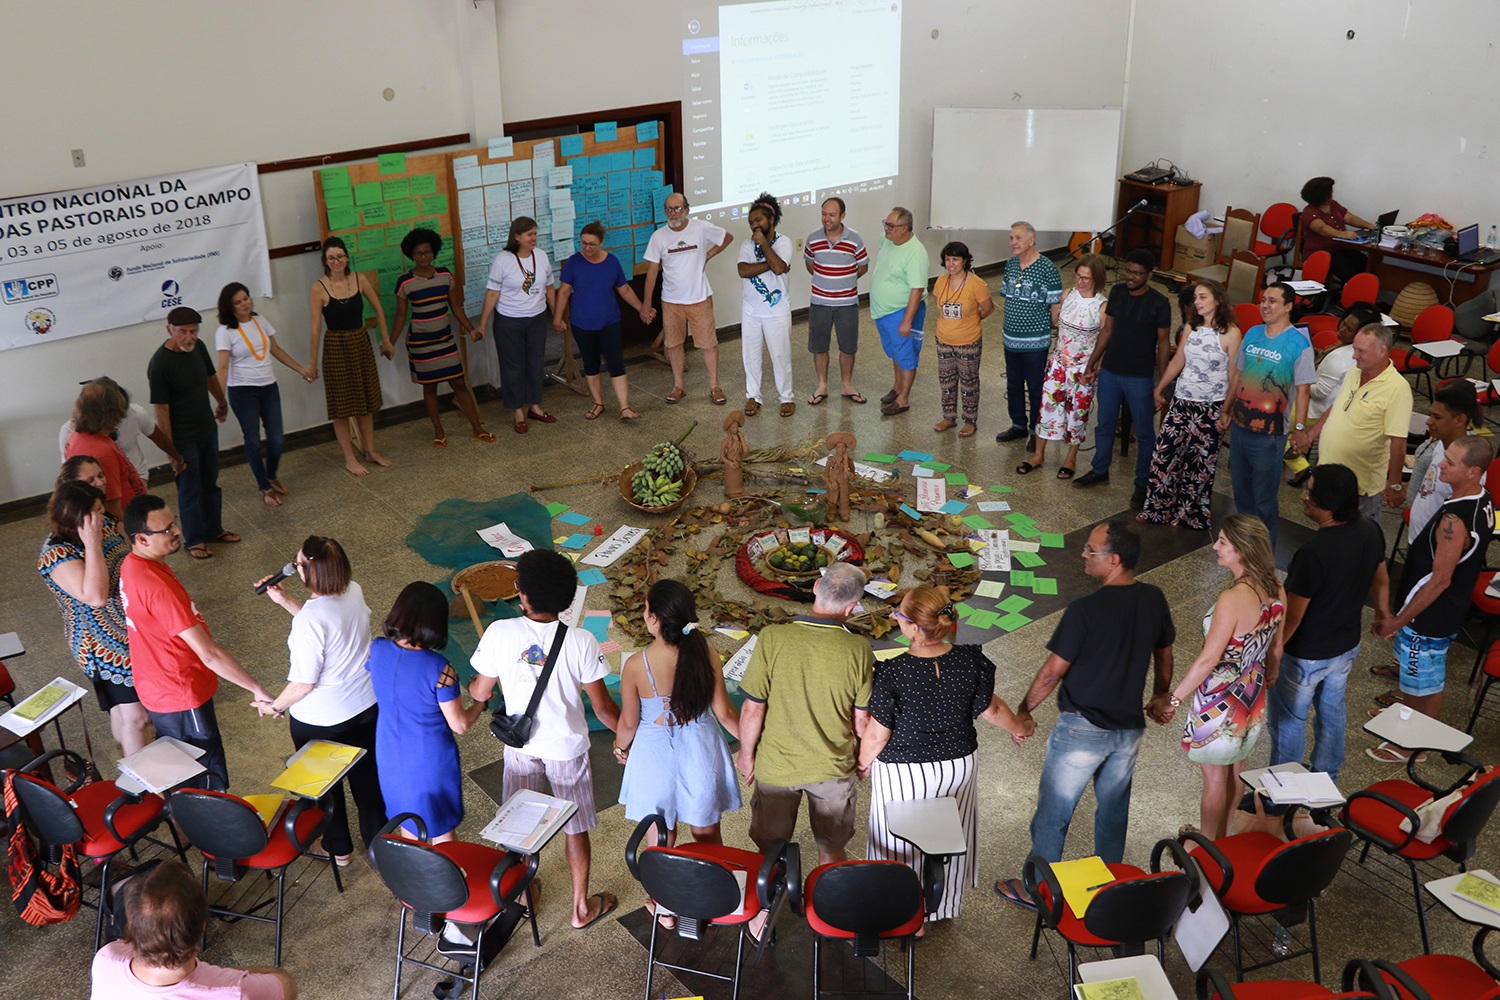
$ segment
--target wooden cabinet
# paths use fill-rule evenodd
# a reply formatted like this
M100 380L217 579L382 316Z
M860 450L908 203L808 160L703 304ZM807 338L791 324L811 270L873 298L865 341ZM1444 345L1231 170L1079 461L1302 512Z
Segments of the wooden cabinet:
M1142 199L1148 203L1119 226L1115 255L1122 259L1131 249L1145 247L1158 254L1158 268L1166 270L1173 266L1175 233L1177 228L1198 211L1201 186L1198 182L1182 183L1145 184L1122 178L1119 182L1117 218L1122 216Z

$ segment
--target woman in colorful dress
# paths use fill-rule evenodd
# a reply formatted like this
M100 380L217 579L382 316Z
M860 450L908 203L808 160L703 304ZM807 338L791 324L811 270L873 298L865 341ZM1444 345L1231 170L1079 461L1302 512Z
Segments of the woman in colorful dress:
M993 300L987 282L972 273L973 257L966 244L952 240L940 251L944 270L934 284L932 294L939 307L935 330L941 403L943 418L933 427L936 432L944 432L958 426L957 419L961 407L963 422L958 436L970 437L976 432L980 387L979 377L982 348L982 320L994 311Z
M494 323L496 348L501 376L501 394L505 406L513 410L513 428L517 434L529 431L528 419L552 424L557 418L544 410L541 405L545 376L546 339L549 327L547 312L556 310L552 268L546 253L538 248L538 228L535 220L524 215L513 218L505 249L494 257L488 276L482 324Z
M324 277L315 282L310 293L311 325L310 379L318 378L320 332L326 322L327 329L321 359L328 416L344 456L345 470L358 477L369 473L354 449L350 424L353 420L366 461L387 468L392 463L375 449L373 416L383 403L374 356L362 317L365 301L373 308L380 335L380 353L388 360L395 355L381 304L366 275L351 272L347 246L341 238L329 237L321 248Z
M1160 523L1193 530L1210 529L1210 506L1222 436L1221 409L1230 389L1230 359L1238 354L1241 338L1224 287L1214 280L1198 281L1192 299L1193 313L1186 318L1174 353L1154 390L1156 409L1166 411L1152 457L1146 499L1137 520L1144 523ZM1165 393L1175 378L1177 386L1169 407Z
M1190 760L1200 763L1203 777L1199 831L1214 841L1224 836L1240 794L1239 777L1245 759L1253 752L1265 721L1267 688L1275 684L1282 651L1285 592L1278 579L1268 530L1258 517L1238 514L1227 517L1213 546L1219 564L1231 572L1233 581L1220 595L1207 619L1204 649L1170 693L1169 721L1179 705L1191 698L1181 740Z
M910 650L877 666L869 709L871 717L859 742L859 774L872 780L866 858L900 860L920 870L921 852L889 831L887 808L893 802L955 796L969 853L950 857L945 865L944 896L929 920L957 918L967 881L977 886L977 734L974 720L982 719L1015 735L1030 736L1030 731L994 692L995 664L986 657L980 645L952 645L957 616L946 589L922 585L909 591L894 614Z
M1061 441L1069 446L1068 456L1056 474L1060 480L1074 477L1080 445L1085 441L1087 422L1095 391L1095 384L1082 382L1082 377L1101 330L1107 267L1103 257L1091 254L1082 259L1075 270L1073 287L1064 298L1060 310L1058 339L1048 363L1041 399L1035 451L1016 471L1025 474L1044 465L1047 441Z
M255 312L248 287L235 281L222 288L217 307L219 324L215 336L218 378L241 429L246 461L267 507L279 507L288 491L278 479L279 462L285 445L280 395L271 360L272 356L310 382L313 372L293 359L276 341L275 329L267 319ZM265 455L262 459L260 428L265 425Z
M447 382L459 409L469 421L474 439L492 444L497 438L483 427L472 392L466 382L462 356L451 329L454 321L476 342L484 336L465 316L454 276L448 268L433 264L442 247L442 237L431 229L417 228L404 235L401 245L402 253L413 262L413 269L399 278L396 285L397 306L394 323L397 338L401 336L409 307L412 317L406 343L412 382L422 386L424 404L433 428L433 447L443 449L448 445L440 414L438 387Z
M120 565L131 549L117 522L105 512L103 491L85 482L74 480L59 483L48 505L49 535L43 544L36 567L58 604L68 642L80 668L93 686L100 708L109 715L112 735L126 757L150 742L150 720L134 688L125 619L119 592Z

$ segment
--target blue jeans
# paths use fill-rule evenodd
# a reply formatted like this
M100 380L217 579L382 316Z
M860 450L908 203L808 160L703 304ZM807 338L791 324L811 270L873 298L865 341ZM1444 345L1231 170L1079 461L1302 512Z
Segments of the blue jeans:
M201 441L186 443L177 442L176 446L185 464L185 469L176 476L176 483L181 533L186 547L190 547L208 542L223 532L222 519L222 492L217 483L219 466L217 428L209 437Z
M1310 660L1287 655L1283 657L1277 681L1269 693L1267 723L1272 746L1271 764L1304 763L1308 717L1316 709L1313 752L1310 763L1312 771L1329 773L1335 782L1345 759L1346 687L1351 668L1359 650L1358 644L1346 653L1328 659Z
M1230 464L1236 512L1258 517L1267 525L1274 553L1279 521L1278 493L1287 435L1253 433L1235 425L1230 432Z
M278 384L257 386L229 386L227 392L229 404L235 415L242 432L246 461L261 492L270 489L270 481L278 478L279 461L283 451L284 441L282 415ZM265 428L265 457L262 461L260 431L262 423Z
M1013 426L1034 434L1038 423L1042 390L1048 354L1047 350L1025 351L1014 351L1008 348L1004 350L1009 418Z
M1144 729L1108 730L1094 726L1076 712L1062 712L1049 738L1039 787L1037 807L1031 823L1032 853L1054 863L1061 860L1066 836L1076 806L1091 779L1094 783L1096 810L1093 852L1107 863L1121 863L1125 846L1133 771Z
M218 727L214 704L211 698L200 706L187 710L171 712L147 712L158 736L169 736L206 751L199 759L208 772L186 782L188 787L211 788L209 781L216 779L219 783L218 790L225 790L229 788L225 750Z
M1141 487L1148 486L1150 464L1156 441L1155 423L1154 380L1150 377L1122 376L1101 368L1098 373L1095 397L1096 426L1095 447L1091 468L1097 475L1107 475L1113 459L1113 447L1118 425L1118 417L1122 404L1128 406L1135 430L1137 452L1134 484Z

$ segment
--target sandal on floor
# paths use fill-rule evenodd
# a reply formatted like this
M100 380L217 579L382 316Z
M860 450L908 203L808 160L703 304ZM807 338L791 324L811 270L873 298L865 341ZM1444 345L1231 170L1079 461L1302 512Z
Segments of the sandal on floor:
M958 432L958 437L965 438L971 437L975 435L977 429L975 424L970 423L965 423Z
M433 437L432 442L433 448L439 450L446 449L447 445L447 437Z
M1064 466L1058 469L1056 476L1057 478L1063 480L1068 480L1073 478L1075 474L1075 468Z
M191 558L199 560L204 560L213 558L213 554L206 544L201 544L187 547L185 551Z
M881 410L882 415L892 416L907 412L910 408L910 404L902 405L894 401L882 405Z
M1383 708L1387 708L1396 704L1403 703L1404 699L1398 690L1385 692L1372 698L1375 703Z
M1012 878L994 883L994 891L996 895L1010 903L1031 911L1037 911L1037 905L1025 895L1025 891L1020 879Z
M288 489L277 479L269 479L269 484L272 490L283 495L288 495L289 493Z
M1383 741L1376 746L1366 748L1366 755L1372 759L1380 763L1396 765L1407 763L1411 753L1387 741ZM1425 760L1427 754L1423 752L1416 755L1419 763Z
M842 398L850 401L856 404L862 405L868 402L867 398L857 391L847 393L843 393Z
M594 403L586 414L585 419L591 421L595 420L604 413L605 406L601 403Z
M779 412L781 417L790 417L795 413L796 405L794 402L786 402L781 404Z
M759 400L752 398L747 398L743 408L743 411L746 416L755 416L761 408L761 404Z
M592 894L591 899L597 898L600 902L599 911L595 916L582 925L573 927L575 930L582 931L594 925L606 917L615 910L618 905L618 900L613 894L605 892Z
M621 422L630 422L641 418L641 414L630 407L626 407L620 411L620 418Z
M674 404L678 402L687 396L686 388L678 387L674 387L670 393L665 398L667 403Z
M1399 679L1399 675L1395 664L1387 663L1373 665L1367 669L1372 676L1390 679Z
M474 439L486 443L494 443L498 440L494 433L484 430L472 435Z
M721 387L715 386L711 388L709 395L712 402L716 405L725 405L727 402L727 398Z
M1015 472L1019 475L1026 475L1041 467L1040 465L1034 465L1027 461L1023 461L1015 468Z
M241 536L233 532L225 530L220 532L210 540L223 543L237 543L242 540Z
M827 400L828 396L827 392L816 392L806 400L810 406L816 406L820 405Z
M958 426L956 421L945 418L933 426L934 432L945 432Z
M282 501L276 494L274 490L268 488L261 491L263 502L267 507L278 507L282 505Z

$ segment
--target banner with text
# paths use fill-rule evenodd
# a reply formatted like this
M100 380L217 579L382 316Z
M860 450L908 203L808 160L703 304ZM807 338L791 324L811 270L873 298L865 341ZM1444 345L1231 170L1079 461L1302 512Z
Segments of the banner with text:
M0 199L0 351L160 319L177 306L188 305L204 313L204 325L213 328L216 300L223 285L236 281L246 284L254 295L270 295L269 255L256 168L252 162L14 199Z

